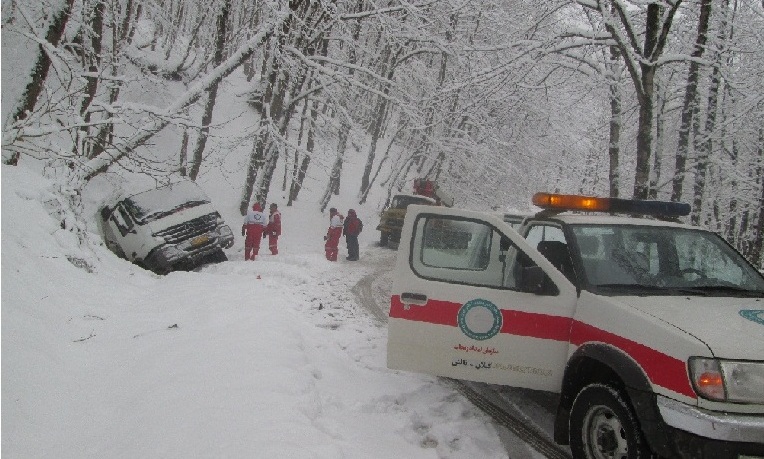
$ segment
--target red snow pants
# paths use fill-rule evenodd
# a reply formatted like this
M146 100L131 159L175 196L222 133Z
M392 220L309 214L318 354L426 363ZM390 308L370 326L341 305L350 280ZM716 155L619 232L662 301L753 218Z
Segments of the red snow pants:
M338 246L342 233L342 227L338 227L334 228L330 228L328 232L325 246L326 256L327 260L332 261L337 261L338 250Z
M269 234L268 238L269 244L269 248L272 255L277 255L278 253L278 240L279 236L277 235Z
M265 228L263 225L251 224L247 224L246 227L245 252L245 260L255 260L256 256L258 255L263 232Z

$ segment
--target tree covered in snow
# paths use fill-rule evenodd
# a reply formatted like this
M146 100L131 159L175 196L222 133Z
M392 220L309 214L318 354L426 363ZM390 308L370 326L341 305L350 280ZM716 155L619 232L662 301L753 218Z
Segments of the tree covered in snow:
M383 1L227 0L223 2L112 0L3 0L3 159L5 163L33 162L69 190L80 190L98 175L138 172L160 179L184 175L194 179L217 165L229 149L245 147L249 153L241 163L239 206L242 211L253 201L264 202L276 189L286 192L290 203L299 198L307 177L324 177L322 208L341 192L364 202L373 187L383 187L389 196L400 190L409 191L412 178L428 177L455 196L459 205L485 209L524 208L532 192L544 190L692 202L692 222L718 230L747 256L761 264L764 221L764 87L764 5L754 0L539 0L459 0ZM224 139L219 137L228 112L219 105L219 89L234 72L245 77L249 88L238 95L250 102L249 129ZM361 189L343 186L343 164L348 161L364 162ZM172 137L178 150L167 152L151 148L154 136Z

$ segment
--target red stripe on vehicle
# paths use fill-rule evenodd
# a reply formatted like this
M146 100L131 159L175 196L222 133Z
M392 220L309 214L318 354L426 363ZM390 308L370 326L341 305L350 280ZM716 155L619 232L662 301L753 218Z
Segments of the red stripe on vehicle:
M644 370L653 383L678 393L696 399L696 394L692 388L684 361L677 359L650 347L576 320L572 330L570 342L577 346L593 342L602 342L614 346L633 358Z
M458 319L458 312L462 305L457 303L435 300L428 300L425 306L417 305L410 305L405 308L398 294L391 297L391 306L389 316L393 318L397 318L440 325L444 325L456 327Z
M675 392L692 398L696 398L683 361L675 358L642 344L578 321L565 317L501 309L503 321L500 333L566 342L579 346L593 342L600 342L614 346L633 358L645 371L652 382ZM425 306L411 305L406 309L398 294L391 297L389 317L446 326L458 327L458 312L463 304L445 301L429 299Z
M545 339L549 339L567 342L571 324L570 318L512 310L501 309L502 317L502 324L501 333ZM407 310L399 296L395 295L391 299L390 317L441 325L458 327L458 313L463 304L439 300L429 299L425 306L417 305L410 305Z
M567 342L570 331L572 319L566 317L545 315L514 310L502 310L503 321L501 333Z

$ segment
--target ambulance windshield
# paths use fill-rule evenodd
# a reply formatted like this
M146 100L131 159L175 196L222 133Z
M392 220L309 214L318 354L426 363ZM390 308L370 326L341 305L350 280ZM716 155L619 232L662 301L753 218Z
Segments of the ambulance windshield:
M688 294L764 297L764 277L739 254L713 232L673 227L618 225L572 225L585 282L592 288L601 292L622 293L626 291L630 293L647 291L651 294Z
M124 201L125 206L138 224L144 224L187 208L209 203L209 199L199 186L189 180L176 183L140 193L132 196Z

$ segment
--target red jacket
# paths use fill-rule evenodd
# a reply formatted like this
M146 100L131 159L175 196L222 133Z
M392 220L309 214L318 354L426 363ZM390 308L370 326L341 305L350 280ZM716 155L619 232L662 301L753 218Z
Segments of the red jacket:
M363 228L363 224L361 220L357 217L356 213L352 208L348 212L348 217L344 219L343 230L343 234L347 236L358 236Z
M277 236L281 236L281 213L277 210L269 215L269 222L266 228L265 232L270 235Z

